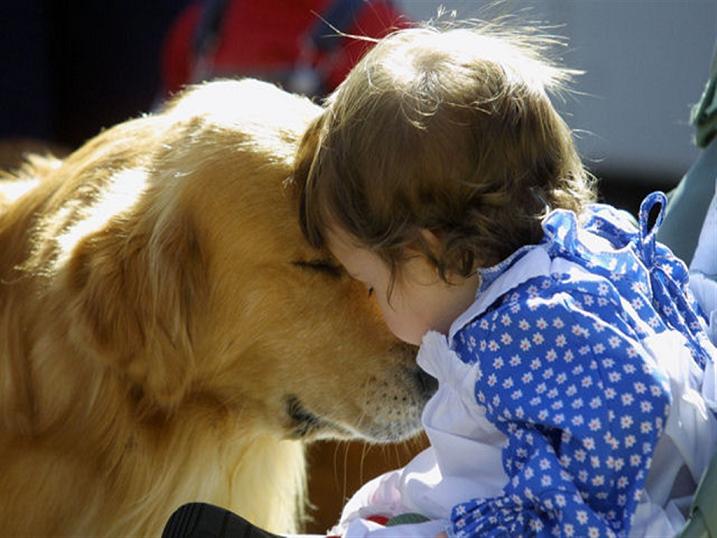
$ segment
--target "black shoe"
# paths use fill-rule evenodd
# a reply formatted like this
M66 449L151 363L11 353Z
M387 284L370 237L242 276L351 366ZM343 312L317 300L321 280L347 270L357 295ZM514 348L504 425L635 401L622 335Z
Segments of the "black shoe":
M167 522L162 533L162 538L283 538L279 536L260 529L234 513L220 507L204 503L190 503L182 506L173 513Z

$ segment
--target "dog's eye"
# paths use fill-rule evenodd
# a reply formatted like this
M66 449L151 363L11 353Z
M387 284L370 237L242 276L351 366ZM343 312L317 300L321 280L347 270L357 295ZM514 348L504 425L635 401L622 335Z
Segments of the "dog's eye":
M342 268L329 260L323 259L319 259L317 260L304 260L294 261L293 265L301 268L319 272L333 277L338 278L342 276L343 272Z
M368 290L368 296L371 297L374 293L374 288L372 287L371 286Z

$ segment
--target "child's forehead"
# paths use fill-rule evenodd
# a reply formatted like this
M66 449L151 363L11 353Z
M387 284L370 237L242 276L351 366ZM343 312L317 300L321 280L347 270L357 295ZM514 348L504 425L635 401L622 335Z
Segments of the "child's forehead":
M360 244L358 240L341 228L336 226L331 226L327 228L325 236L328 249L335 255L344 256L349 255L362 257L364 255L369 253L368 249Z
M359 243L358 240L340 228L336 227L332 227L327 230L326 237L327 247L334 257L351 272L369 269L382 262L380 258L372 251Z

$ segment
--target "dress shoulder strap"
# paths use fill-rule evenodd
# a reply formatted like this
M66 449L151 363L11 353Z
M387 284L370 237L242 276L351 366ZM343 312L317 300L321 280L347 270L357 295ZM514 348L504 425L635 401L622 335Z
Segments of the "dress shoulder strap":
M636 247L638 257L648 271L654 307L661 319L669 328L677 330L685 336L698 364L704 369L706 362L714 360L711 354L712 347L705 331L705 323L699 307L688 287L689 277L688 270L684 262L676 257L667 247L656 240L657 232L664 219L667 198L663 192L653 192L644 199L639 209L639 231Z

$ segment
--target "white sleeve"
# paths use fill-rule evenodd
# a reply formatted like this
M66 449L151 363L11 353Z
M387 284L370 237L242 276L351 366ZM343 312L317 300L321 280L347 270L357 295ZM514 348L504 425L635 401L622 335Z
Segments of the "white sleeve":
M397 469L386 473L375 478L366 483L353 495L344 507L339 524L329 531L329 535L339 535L344 536L351 523L355 521L378 515L387 517L391 517L408 511L401 501L400 481L404 469ZM374 526L381 526L368 521L367 531Z
M431 538L448 528L449 524L448 520L432 520L421 523L387 527L365 518L377 515L391 517L412 511L401 502L400 485L404 469L398 469L379 476L363 485L353 496L345 506L339 524L329 531L328 535L335 535L344 538L394 538L398 536L405 538Z

